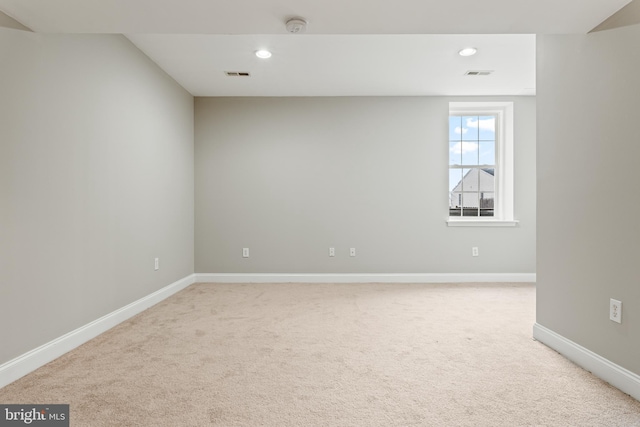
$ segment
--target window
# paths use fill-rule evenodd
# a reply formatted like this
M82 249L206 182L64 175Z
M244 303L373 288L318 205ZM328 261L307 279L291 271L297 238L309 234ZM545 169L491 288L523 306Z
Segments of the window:
M518 222L513 219L513 102L484 102L462 103L455 102L449 104L449 136L448 140L449 162L449 180L448 184L449 200L449 226L514 226Z

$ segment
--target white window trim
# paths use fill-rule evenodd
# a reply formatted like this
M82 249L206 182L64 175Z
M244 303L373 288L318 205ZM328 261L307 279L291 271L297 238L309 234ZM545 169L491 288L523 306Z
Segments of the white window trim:
M496 206L494 210L494 217L448 217L447 222L448 226L477 227L510 227L515 226L519 223L514 217L514 114L513 102L449 102L449 114L464 115L493 114L497 116L496 133L496 144L498 149L496 155Z

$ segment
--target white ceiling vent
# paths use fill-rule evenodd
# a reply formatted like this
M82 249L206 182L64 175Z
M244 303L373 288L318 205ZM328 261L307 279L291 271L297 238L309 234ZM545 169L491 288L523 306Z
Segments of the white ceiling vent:
M469 70L471 71L467 71L464 75L471 76L484 76L491 75L493 72L493 70Z
M249 77L251 73L247 72L229 71L225 71L225 74L230 77Z

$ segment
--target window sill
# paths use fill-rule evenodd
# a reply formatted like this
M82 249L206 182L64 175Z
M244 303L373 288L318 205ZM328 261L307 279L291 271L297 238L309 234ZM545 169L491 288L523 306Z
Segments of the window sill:
M452 219L451 218L447 220L447 225L450 227L514 227L518 225L519 221L515 220L501 220L489 219L491 220Z

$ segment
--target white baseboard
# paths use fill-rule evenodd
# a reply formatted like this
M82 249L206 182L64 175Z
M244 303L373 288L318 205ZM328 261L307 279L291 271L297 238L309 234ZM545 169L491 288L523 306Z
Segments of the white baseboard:
M192 284L196 282L196 275L192 274L132 303L47 343L16 358L0 365L0 388L5 386L46 364L79 346L128 319L165 299Z
M544 344L560 353L567 358L588 371L636 399L640 401L640 376L612 362L566 338L543 326L536 323L533 327L533 337Z
M196 282L203 283L371 283L449 283L490 282L536 282L536 273L502 273L488 274L484 273L474 274L465 273L455 274L430 273L424 274L254 274L232 273L196 273Z

